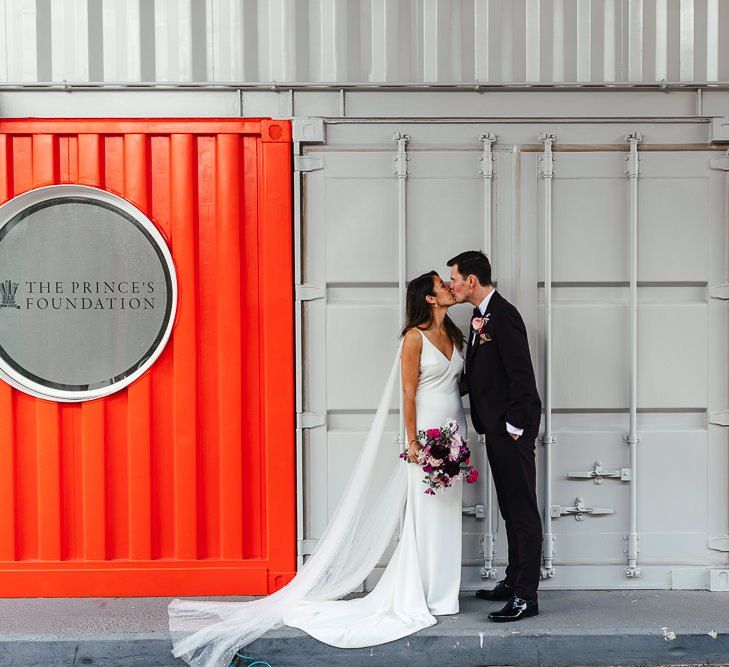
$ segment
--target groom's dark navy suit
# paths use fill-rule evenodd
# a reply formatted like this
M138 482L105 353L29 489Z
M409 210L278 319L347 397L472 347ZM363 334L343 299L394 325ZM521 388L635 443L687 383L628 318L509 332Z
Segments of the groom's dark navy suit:
M541 567L542 527L536 496L535 442L540 427L541 404L536 385L525 325L517 309L496 291L491 295L486 311L488 318L480 335L470 327L466 360L466 373L469 391L471 419L477 432L485 435L487 452L501 513L504 519L508 542L508 566L506 570L506 584L513 587L518 597L536 601ZM524 432L517 440L512 439L507 432L507 423ZM473 317L482 317L477 307Z

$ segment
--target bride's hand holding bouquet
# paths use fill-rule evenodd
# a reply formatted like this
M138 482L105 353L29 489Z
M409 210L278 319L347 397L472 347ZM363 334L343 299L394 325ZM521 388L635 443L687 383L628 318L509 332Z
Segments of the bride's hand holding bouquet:
M427 486L425 494L435 495L435 490L443 490L451 486L453 482L459 478L465 479L467 483L477 482L479 474L477 469L470 465L470 451L465 441L459 432L458 424L452 419L448 419L445 426L432 428L418 431L418 440L410 440L407 452L402 452L400 456L406 461L416 463L420 466L425 474L423 481Z

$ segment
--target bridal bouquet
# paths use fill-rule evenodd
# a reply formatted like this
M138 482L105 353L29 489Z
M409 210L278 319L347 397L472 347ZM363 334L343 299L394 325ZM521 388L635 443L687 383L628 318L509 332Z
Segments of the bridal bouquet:
M422 430L417 433L418 440L423 446L419 453L418 464L426 475L422 483L427 485L426 494L435 495L435 489L443 490L451 486L454 481L459 478L465 479L467 483L477 482L479 474L477 469L470 465L470 451L465 441L459 432L457 423L452 419L447 419L445 426ZM407 461L407 451L401 453L400 457Z

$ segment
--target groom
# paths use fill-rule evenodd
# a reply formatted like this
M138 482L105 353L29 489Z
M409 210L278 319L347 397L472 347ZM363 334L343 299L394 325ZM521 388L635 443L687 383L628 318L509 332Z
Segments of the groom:
M477 432L486 436L486 448L508 541L508 563L504 579L492 590L479 590L476 594L481 600L508 601L502 610L488 614L491 620L499 622L517 621L538 614L538 588L541 564L542 526L536 497L535 443L540 424L541 404L536 385L525 326L517 309L497 292L491 282L491 268L488 258L481 251L466 251L451 259L447 264L451 269L450 286L457 303L468 302L474 306L469 335L466 359L466 374L469 390L471 418Z

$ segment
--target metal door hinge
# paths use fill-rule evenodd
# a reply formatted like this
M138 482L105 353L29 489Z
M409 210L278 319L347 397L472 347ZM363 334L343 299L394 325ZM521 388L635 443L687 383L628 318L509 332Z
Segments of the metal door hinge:
M295 287L295 297L296 301L310 301L325 298L326 294L325 288L320 287L308 284L297 284Z
M714 425L725 426L729 426L729 410L720 410L722 411L714 412L709 414L709 423Z
M574 515L577 521L582 521L585 514L598 515L605 515L614 514L614 509L610 508L591 508L586 505L583 497L577 497L574 507L562 507L558 505L552 505L550 509L550 516L553 518L558 518L563 515Z
M317 156L305 154L306 155L294 156L294 170L297 172L311 172L324 169L324 164L323 159Z
M725 283L709 287L709 297L714 299L725 300L729 300L729 283Z
M640 169L639 165L638 144L642 143L643 137L640 132L633 131L635 132L630 132L625 135L625 140L629 145L629 153L625 157L625 175L629 178L638 178Z
M469 507L463 507L462 510L463 515L472 515L479 519L484 519L486 516L486 507L483 505L477 505Z
M496 135L492 132L480 134L480 140L483 144L483 151L480 160L480 171L482 176L486 179L493 179L494 173L494 162L493 145L496 140Z
M631 481L631 468L622 468L619 470L607 471L603 470L602 465L600 461L595 461L593 467L593 471L587 471L567 472L568 478L579 479L592 479L596 485L602 484L604 478L615 478L624 481Z
M721 171L729 171L729 150L726 154L716 157L710 159L709 165L711 169Z
M293 120L293 141L303 143L321 143L325 142L325 138L324 119L320 117L295 117Z
M317 540L306 539L302 540L297 540L297 555L299 556L310 555L313 551L317 543Z
M552 151L552 147L556 140L555 133L545 133L539 134L539 141L544 145L544 150L538 157L538 173L539 177L549 179L553 178L554 174L554 155Z
M708 543L708 548L719 551L729 552L729 536L721 536L719 537L709 538Z
M393 135L392 139L397 143L397 151L393 159L393 171L395 176L402 179L407 178L409 172L408 163L410 159L407 154L407 145L410 140L410 136L396 131Z
M304 412L302 413L297 413L296 417L297 429L308 429L323 426L326 424L326 415Z
M711 140L712 143L725 143L729 142L729 117L716 117L712 119Z

